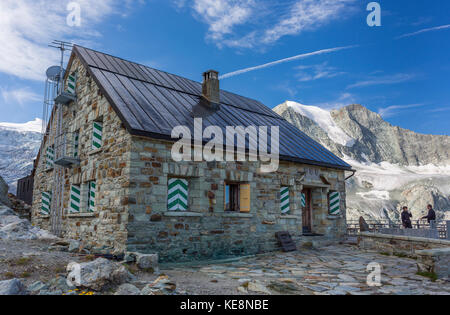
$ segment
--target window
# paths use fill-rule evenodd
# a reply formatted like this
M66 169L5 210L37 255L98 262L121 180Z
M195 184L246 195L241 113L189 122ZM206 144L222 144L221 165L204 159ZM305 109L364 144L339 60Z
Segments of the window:
M48 146L46 152L46 163L47 169L50 169L54 167L54 162L55 154L54 145L50 145L52 146Z
M280 203L281 213L284 214L289 214L290 212L290 191L289 187L281 187L280 192Z
M96 183L95 181L91 181L90 183L89 181L88 198L88 208L87 212L91 213L95 212L96 208L95 202L96 192Z
M332 215L339 215L341 214L340 203L340 193L338 192L331 192L328 194L329 206L329 214Z
M78 158L79 156L79 133L78 131L73 134L73 156L74 158Z
M101 122L94 122L93 125L92 144L92 148L93 150L97 150L101 148L103 144L103 139L102 141L103 135L103 123Z
M42 195L42 200L41 215L50 215L51 205L52 197L52 193L50 192L43 192Z
M176 178L170 178L168 181L168 211L187 211L189 207L188 196L189 184L186 179Z
M241 212L246 213L250 212L250 186L251 185L247 184L225 183L224 201L225 199L224 205L225 211L236 212Z
M81 186L77 185L72 185L71 187L70 202L69 213L72 214L80 213L81 211Z

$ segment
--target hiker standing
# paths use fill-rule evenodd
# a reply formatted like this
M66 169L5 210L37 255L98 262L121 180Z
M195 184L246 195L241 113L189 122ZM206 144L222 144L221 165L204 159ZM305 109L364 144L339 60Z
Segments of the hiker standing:
M404 227L404 228L408 229L412 229L412 223L411 221L412 215L409 211L407 206L403 207L403 211L401 215L402 223Z
M432 206L433 205L428 205L427 207L428 211L428 215L422 218L422 220L427 219L428 222L430 225L431 221L436 221L436 214Z

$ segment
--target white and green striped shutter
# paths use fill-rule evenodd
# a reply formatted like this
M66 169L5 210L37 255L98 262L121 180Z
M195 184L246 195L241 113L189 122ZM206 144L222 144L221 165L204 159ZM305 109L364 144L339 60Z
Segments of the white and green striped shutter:
M88 212L95 212L95 194L97 190L97 183L95 182L89 182L89 189L88 208Z
M341 213L340 206L340 193L338 192L331 192L330 195L330 205L329 212L330 210L330 215L338 215Z
M93 125L93 134L92 147L94 150L99 149L101 148L103 143L102 139L103 129L103 124L100 122L94 122Z
M280 200L281 209L281 213L284 214L288 214L290 211L290 192L289 187L281 187L280 193L281 197L280 196L281 202Z
M72 74L68 76L67 88L67 92L73 95L77 94L76 93L76 74Z
M306 194L302 193L301 196L301 204L302 208L305 208L306 206Z
M74 158L78 158L79 156L79 132L75 132L73 138L74 136L73 143L73 154Z
M54 164L54 160L55 156L54 151L54 147L52 146L48 146L46 152L46 162L47 168L53 168Z
M93 181L89 183L88 209L88 212L92 212L91 213L95 212L95 206L96 188L96 183L97 182Z
M71 188L70 201L70 205L69 209L70 213L80 213L80 209L81 203L80 205L81 199L81 187L77 185L72 185Z
M43 192L42 195L42 203L41 214L44 215L49 215L50 213L51 206L52 194L51 192Z
M169 179L168 184L168 211L188 211L188 181L184 179L172 178L174 179Z

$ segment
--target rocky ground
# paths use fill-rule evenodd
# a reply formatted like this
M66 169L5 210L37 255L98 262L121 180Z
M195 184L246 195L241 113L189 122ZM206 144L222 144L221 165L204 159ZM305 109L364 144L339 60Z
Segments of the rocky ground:
M0 241L0 281L17 278L34 294L97 294L108 295L117 293L122 294L193 294L220 295L277 294L351 295L370 294L382 294L445 295L450 294L450 283L440 280L433 282L431 279L416 275L417 269L415 260L382 255L370 252L362 252L358 249L349 245L330 246L317 249L302 249L293 253L275 253L230 261L216 262L212 264L202 263L167 265L161 265L159 272L155 273L141 270L133 264L124 264L114 263L115 268L126 266L130 278L98 290L87 288L77 290L66 284L66 267L69 262L91 261L93 257L57 251L49 251L49 247L54 248L49 241ZM366 282L368 274L367 265L377 261L382 267L382 287L369 287ZM162 283L165 289L155 289L155 282ZM123 269L120 276L127 275Z

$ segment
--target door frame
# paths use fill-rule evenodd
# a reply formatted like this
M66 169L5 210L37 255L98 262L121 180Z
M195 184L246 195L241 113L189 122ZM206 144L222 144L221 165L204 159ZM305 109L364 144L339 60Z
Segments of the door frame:
M312 233L313 228L312 211L312 188L305 188L302 190L302 194L305 194L306 198L306 207L302 208L302 224L303 234Z

